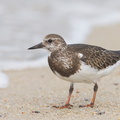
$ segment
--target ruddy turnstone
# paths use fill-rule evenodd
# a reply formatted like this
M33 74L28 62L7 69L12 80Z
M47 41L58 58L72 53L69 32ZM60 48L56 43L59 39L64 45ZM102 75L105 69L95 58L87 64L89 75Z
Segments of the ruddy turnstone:
M70 86L68 98L65 105L58 108L66 108L71 106L70 104L70 100L74 87L74 83L94 83L94 92L93 97L90 104L79 106L82 107L93 107L95 102L96 95L98 88L97 82L103 77L109 74L119 65L120 61L120 51L117 51L107 50L101 47L97 46L90 45L86 44L67 44L61 36L56 34L48 34L41 43L29 48L29 49L33 49L44 48L50 51L50 55L48 58L48 62L51 69L55 75L62 79L70 82Z

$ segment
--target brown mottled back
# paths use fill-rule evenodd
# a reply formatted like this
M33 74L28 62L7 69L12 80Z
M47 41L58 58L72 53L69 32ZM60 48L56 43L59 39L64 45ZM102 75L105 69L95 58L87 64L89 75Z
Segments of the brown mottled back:
M75 44L71 45L68 45L68 50L70 50L76 52L84 54L82 55L84 56L80 59L88 65L92 65L91 66L100 70L101 69L103 69L109 66L115 64L119 59L120 61L120 51L110 51L100 47L90 45L84 44Z

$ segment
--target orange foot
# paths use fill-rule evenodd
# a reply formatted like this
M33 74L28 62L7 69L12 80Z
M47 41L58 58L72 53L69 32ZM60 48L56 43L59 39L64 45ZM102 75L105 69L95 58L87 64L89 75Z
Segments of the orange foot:
M74 106L69 104L68 104L64 104L66 105L59 107L61 106L52 106L55 108L64 109L65 108L72 109L70 108Z
M81 105L78 107L89 107L93 108L95 106L93 105L95 104L91 103L87 105Z

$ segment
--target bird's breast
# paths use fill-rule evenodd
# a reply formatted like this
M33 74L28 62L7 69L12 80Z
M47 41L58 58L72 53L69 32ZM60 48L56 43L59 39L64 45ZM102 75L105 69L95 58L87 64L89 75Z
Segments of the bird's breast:
M70 52L61 52L59 53L52 53L48 58L48 62L51 69L54 73L56 72L60 74L61 76L68 77L77 72L80 68L80 60L78 56L79 55L74 54Z

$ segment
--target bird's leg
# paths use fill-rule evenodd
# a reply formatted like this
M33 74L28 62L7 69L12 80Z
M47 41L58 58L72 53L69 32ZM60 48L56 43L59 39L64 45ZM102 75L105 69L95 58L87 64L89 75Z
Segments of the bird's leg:
M65 108L69 108L73 106L68 103L70 103L70 99L73 91L74 89L74 83L71 83L70 86L69 90L69 94L65 105L60 107L56 106L53 106L53 107L62 109Z
M93 107L95 102L96 95L98 88L97 82L96 84L95 82L94 89L93 88L94 92L92 100L90 104L86 105L81 105L78 107Z
M68 103L70 103L70 99L73 91L74 90L74 86L73 85L75 84L71 83L69 90L69 93L68 98L65 105L63 106L73 106Z

